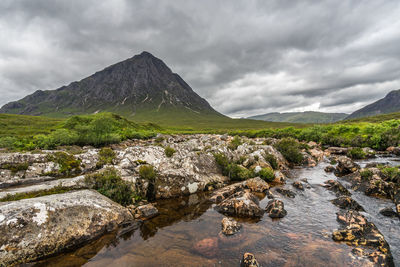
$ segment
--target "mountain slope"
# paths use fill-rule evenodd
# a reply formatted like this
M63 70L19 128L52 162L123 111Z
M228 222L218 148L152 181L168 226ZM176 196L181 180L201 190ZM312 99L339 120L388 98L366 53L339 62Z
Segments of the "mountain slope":
M341 113L328 113L309 111L304 112L299 112L277 113L270 113L249 117L248 119L260 120L276 122L281 122L302 123L330 123L338 121L343 119L349 114Z
M382 114L386 114L400 111L400 88L399 90L395 90L390 92L383 98L356 111L349 115L346 119L351 119L372 116Z
M131 58L108 67L78 82L73 82L67 86L63 86L55 90L44 91L40 90L18 101L8 103L0 109L0 113L31 115L43 115L53 117L64 117L77 114L88 114L109 111L139 120L162 121L166 119L197 119L205 117L227 118L212 108L206 100L197 95L179 75L172 72L164 62L147 52L144 52Z

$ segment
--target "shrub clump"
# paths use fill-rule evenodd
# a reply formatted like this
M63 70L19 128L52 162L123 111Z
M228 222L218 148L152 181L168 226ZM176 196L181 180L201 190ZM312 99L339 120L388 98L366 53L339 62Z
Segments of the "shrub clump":
M114 159L116 158L116 154L115 153L111 148L105 147L99 151L99 159L96 165L97 168L100 168L108 164L112 164Z
M119 175L117 171L113 168L108 168L102 172L88 175L85 176L84 182L88 187L97 191L103 195L124 206L129 205L133 203L133 198L136 198L136 195L132 188L131 183L124 181Z
M222 171L222 174L229 177L232 181L240 181L245 180L249 178L255 177L255 176L254 172L236 163L230 162L227 157L223 154L222 153L218 153L213 155L217 163L220 167Z
M263 168L257 173L260 177L260 178L268 182L272 182L275 178L275 175L273 170L269 168Z
M21 163L17 164L4 164L0 166L1 169L7 169L9 170L14 174L20 171L26 171L28 169L29 165L28 163Z
M361 171L360 174L362 179L365 180L369 180L373 175L372 171L367 169L365 169Z
M368 156L367 155L361 148L357 147L355 148L349 149L347 153L347 156L353 159L364 159Z
M74 175L78 175L82 171L80 167L81 161L77 159L72 155L62 152L55 152L57 153L49 154L47 157L48 160L59 164L60 165L60 169L58 173L45 173L48 175L61 176L66 177L70 177Z
M389 181L397 183L400 183L400 170L396 167L385 167L381 169L382 174L385 181Z
M232 150L232 151L236 150L238 146L239 146L243 143L240 137L236 135L230 143L229 142L228 148Z
M275 157L271 154L270 153L266 153L264 156L264 158L271 166L274 170L277 170L279 166L277 161Z
M139 167L139 174L140 178L151 181L154 181L157 175L157 174L153 166L148 164L146 164Z
M172 157L175 152L176 152L175 149L169 146L165 147L164 151L166 156L168 157Z
M300 164L303 160L303 155L301 154L300 147L299 143L294 139L289 137L290 138L284 138L282 139L274 145L277 150L291 163L296 164Z

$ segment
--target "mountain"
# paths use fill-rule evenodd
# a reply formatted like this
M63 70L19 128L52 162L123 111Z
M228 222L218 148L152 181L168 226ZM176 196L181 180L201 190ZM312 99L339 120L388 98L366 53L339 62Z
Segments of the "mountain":
M269 113L261 115L254 116L247 118L250 119L267 121L276 122L280 122L303 123L330 123L342 120L349 114L341 113L328 113L309 111L305 112L299 112L277 113Z
M349 115L346 119L351 119L372 116L381 114L385 114L392 113L400 111L400 88L399 90L395 90L390 92L383 98L356 111Z
M45 91L39 90L18 101L8 103L0 109L0 113L31 115L43 115L51 117L64 117L79 114L89 114L107 111L115 113L139 120L152 121L164 121L169 119L180 120L189 120L210 117L227 118L211 107L207 101L194 92L188 84L177 74L172 72L170 68L161 60L146 51L141 54L110 66L80 81L70 83L55 90L49 90Z

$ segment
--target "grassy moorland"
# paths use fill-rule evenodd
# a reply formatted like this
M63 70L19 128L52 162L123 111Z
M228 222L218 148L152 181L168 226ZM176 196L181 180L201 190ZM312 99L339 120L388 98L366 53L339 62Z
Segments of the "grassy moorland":
M153 137L158 133L172 134L177 133L183 134L202 133L228 133L232 135L238 135L252 137L271 137L278 138L291 137L303 141L313 141L332 146L342 146L369 147L377 149L384 149L390 146L398 146L400 142L400 113L396 113L345 121L332 124L303 124L270 122L210 116L211 117L188 118L184 120L174 121L168 116L160 124L146 123L143 117L139 122L134 122L123 117L112 113L101 113L92 115L82 115L61 119L42 117L0 114L0 148L6 148L13 150L52 149L62 145L91 145L99 147L113 143L117 143L127 139L144 139Z

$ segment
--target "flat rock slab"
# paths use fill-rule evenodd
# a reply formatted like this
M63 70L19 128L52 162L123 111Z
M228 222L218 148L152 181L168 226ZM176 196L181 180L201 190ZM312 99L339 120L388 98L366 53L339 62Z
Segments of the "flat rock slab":
M20 193L27 193L40 191L53 189L54 188L58 186L75 189L80 189L85 187L84 183L83 185L84 176L78 176L74 178L70 178L54 180L28 186L14 187L1 190L0 191L0 198L4 198L8 195L14 195Z
M97 238L106 232L115 230L119 225L133 221L133 217L127 209L114 202L95 191L89 190L82 190L63 194L56 194L42 197L11 202L5 202L0 205L0 255L0 266L7 266L32 261L55 254L82 244L93 239Z

